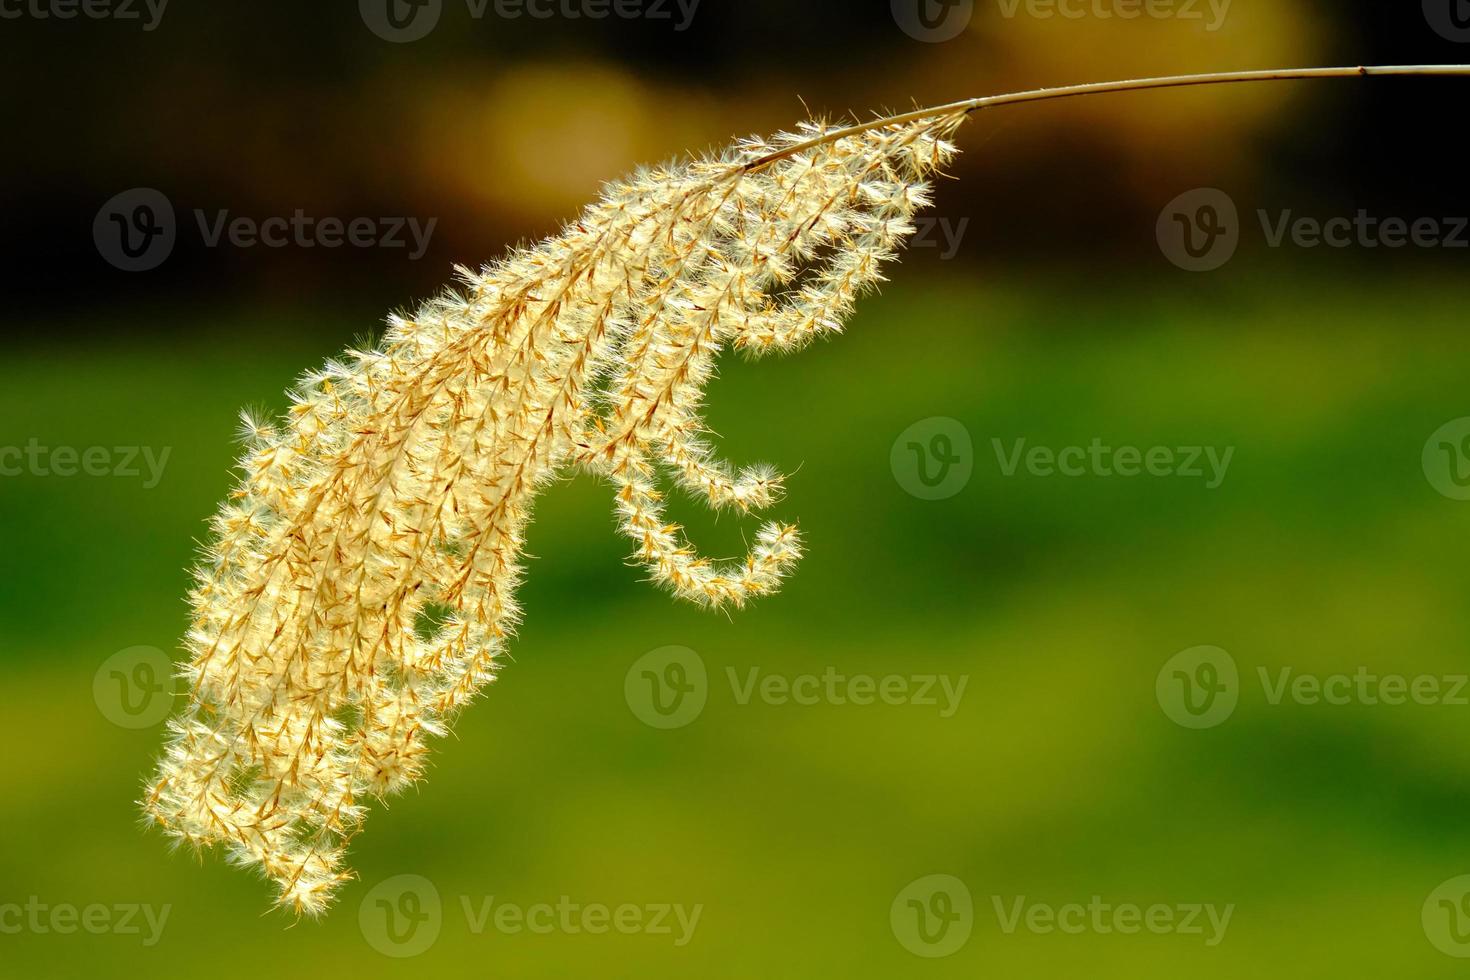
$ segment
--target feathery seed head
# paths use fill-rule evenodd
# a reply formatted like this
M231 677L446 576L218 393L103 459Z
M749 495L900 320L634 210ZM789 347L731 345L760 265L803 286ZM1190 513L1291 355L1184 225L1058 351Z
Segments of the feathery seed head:
M323 912L345 879L344 854L370 798L395 793L423 777L428 744L487 683L518 620L523 531L536 490L573 465L612 483L618 524L653 579L681 598L706 606L738 606L776 589L801 555L800 536L790 524L767 523L745 559L720 563L701 557L665 515L660 479L671 479L715 506L760 511L780 499L783 479L769 467L733 468L703 440L702 393L722 349L787 353L840 329L859 294L876 284L929 198L924 180L955 152L946 138L964 117L957 114L886 126L787 152L836 130L817 122L771 140L744 140L718 157L644 171L607 187L602 198L557 237L481 270L456 269L458 287L389 322L379 348L350 351L302 378L278 424L242 415L243 480L212 522L213 537L195 574L192 624L185 638L192 698L170 733L142 805L167 835L195 847L222 844L232 861L261 870L277 887L277 904L311 916Z

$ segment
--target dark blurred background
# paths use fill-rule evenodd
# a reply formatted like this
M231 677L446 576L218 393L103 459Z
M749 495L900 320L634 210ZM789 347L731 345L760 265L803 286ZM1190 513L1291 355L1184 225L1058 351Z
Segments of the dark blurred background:
M703 0L693 9L658 0L669 19L470 16L465 0L443 0L435 27L397 44L383 3L170 0L160 18L132 0L133 19L39 17L71 0L0 0L0 228L0 729L0 977L628 976L633 977L1456 977L1470 951L1470 708L1449 698L1391 706L1355 691L1343 705L1270 692L1280 676L1433 678L1447 693L1467 672L1470 431L1463 247L1273 244L1258 218L1399 217L1465 240L1464 80L1382 78L1147 93L1005 109L972 118L924 234L839 338L786 360L729 363L708 394L721 454L793 473L779 516L800 521L811 552L784 592L730 618L681 607L641 582L612 526L610 490L583 478L547 490L530 531L525 623L501 678L436 747L429 780L371 814L349 860L361 875L321 923L266 912L269 888L213 856L199 863L139 827L135 798L161 744L195 544L230 485L238 409L282 410L290 381L472 266L551 233L628 170L798 123L1038 86L1180 72L1336 64L1470 61L1463 0L1189 0L1191 16L1122 17L1134 0L1063 0L1080 17L1040 16L1047 0L960 0L919 10L919 0ZM693 937L485 928L486 901L526 909L567 898L580 904L701 907ZM1004 454L1028 446L1228 451L1221 479L1006 470ZM739 696L753 669L762 677L963 678L965 695L948 715L935 706ZM209 246L197 220L292 218L404 223L405 247ZM1016 902L1051 912L1099 903L1232 909L1224 934L1005 926ZM643 667L673 645L705 670L704 707L668 731L649 723ZM59 929L50 909L135 905L170 910L162 935ZM708 519L683 499L675 507L708 554L739 553L750 522ZM19 460L31 448L104 452L102 476ZM1199 716L1186 703L1193 681L1228 684ZM157 228L144 247L130 259L121 233Z
M1037 86L1148 74L1323 64L1447 62L1463 59L1465 47L1431 30L1420 4L1342 0L1233 0L1220 19L1200 0L1193 19L1007 16L1000 0L980 2L960 37L939 44L916 40L899 28L888 0L846 3L701 0L688 18L669 0L669 19L593 19L472 17L464 0L449 1L433 31L412 43L388 43L369 30L352 3L168 3L154 30L140 0L137 20L0 19L9 87L0 115L9 146L0 163L6 232L0 244L9 307L14 312L108 311L130 302L315 301L338 292L368 311L406 302L440 286L449 263L493 259L506 242L542 237L594 196L599 184L634 167L791 125L811 111L837 117ZM1089 269L1134 262L1155 248L1145 230L1168 198L1200 183L1228 184L1258 206L1331 204L1405 215L1470 210L1458 146L1460 91L1433 81L1334 83L1146 95L998 112L973 124L939 210L972 217L960 254L967 263L1058 263ZM416 263L388 249L208 249L187 218L170 260L145 276L122 273L101 260L91 240L92 219L111 196L137 186L160 189L185 216L197 208L259 218L281 214L437 217L429 252Z

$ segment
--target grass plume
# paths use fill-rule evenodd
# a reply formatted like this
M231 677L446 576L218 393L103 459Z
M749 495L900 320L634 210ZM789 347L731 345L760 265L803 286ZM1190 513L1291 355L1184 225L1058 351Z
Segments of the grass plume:
M407 316L392 318L380 345L347 353L302 379L282 420L243 417L243 478L219 512L191 594L193 617L185 641L190 699L170 726L165 752L143 798L145 813L171 837L198 848L221 845L235 862L261 870L275 884L277 905L320 914L349 875L343 856L372 799L398 792L424 775L428 737L444 734L455 716L490 680L517 622L523 534L538 489L573 468L606 480L613 487L617 524L651 577L680 598L710 607L738 606L777 589L802 552L798 531L788 523L766 522L745 558L721 563L701 556L663 512L665 484L690 488L716 508L761 512L780 499L782 478L765 467L736 468L713 454L699 410L719 352L785 353L840 330L859 295L879 283L930 197L928 181L956 152L950 137L969 113L994 105L1140 88L1332 74L1423 73L1407 69L1339 69L1147 80L971 100L843 128L812 122L771 140L746 140L715 157L648 169L607 187L601 199L557 236L478 271L459 269L459 284Z

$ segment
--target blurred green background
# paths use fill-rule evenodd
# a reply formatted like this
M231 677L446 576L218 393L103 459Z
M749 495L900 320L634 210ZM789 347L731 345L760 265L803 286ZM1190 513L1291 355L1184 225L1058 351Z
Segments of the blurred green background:
M351 5L170 8L155 32L90 21L0 21L15 93L0 120L26 147L4 159L6 348L0 398L0 447L168 447L164 477L0 477L0 709L10 775L0 796L0 976L342 976L1445 977L1463 974L1463 874L1470 873L1470 706L1272 703L1257 674L1462 677L1466 672L1469 507L1420 456L1441 425L1468 415L1464 251L1266 248L1253 211L1441 218L1470 212L1451 125L1464 101L1459 82L1390 82L1144 96L1031 109L971 124L934 214L967 227L952 256L917 248L838 339L785 361L727 362L708 399L723 455L795 473L778 514L799 520L811 551L783 593L727 618L682 607L643 583L612 526L610 489L580 477L543 494L530 532L525 625L499 680L439 745L426 783L372 813L351 857L361 877L319 923L266 912L269 888L211 855L201 864L138 827L137 797L163 730L114 725L104 664L134 646L175 652L196 538L230 485L236 412L247 404L282 409L289 381L448 278L448 262L491 260L509 243L544 233L629 166L796 122L801 97L835 112L1101 77L1285 63L1464 61L1470 48L1436 35L1418 6L1236 1L1220 31L1177 20L1007 18L982 4L960 37L931 45L904 34L888 6L705 2L687 33L644 22L469 22L459 8L425 41L392 46L371 35ZM256 215L439 216L439 231L423 261L385 250L207 249L181 223L178 249L159 269L126 275L102 260L90 232L103 201L133 186L160 187L178 206ZM1226 479L1005 476L991 440L1038 446L1233 447ZM944 675L967 684L952 717L924 704L741 703L728 677ZM1225 935L1006 930L995 906L1089 904L1233 907ZM486 901L525 908L565 898L579 905L701 908L689 943L674 935L476 930ZM1185 190L1224 187L1242 212L1242 253L1209 274L1176 269L1154 237L1159 210ZM1238 706L1223 723L1199 731L1175 723L1155 684L1176 653L1219 646L1239 665ZM693 649L707 670L706 707L684 728L650 728L624 693L639 658L670 644ZM956 419L972 441L970 481L946 500L921 500L890 456L905 430L935 416ZM927 958L904 924L910 885L937 874L963 881L975 909L950 956ZM443 904L432 943L411 959L385 955L377 887L409 874L430 883ZM51 906L169 906L162 936L42 932L4 909L33 900ZM676 506L707 553L734 554L753 525Z

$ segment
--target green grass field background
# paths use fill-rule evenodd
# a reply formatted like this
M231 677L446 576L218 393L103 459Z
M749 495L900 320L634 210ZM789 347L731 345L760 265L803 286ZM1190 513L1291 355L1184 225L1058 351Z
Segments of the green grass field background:
M905 285L866 301L845 337L786 360L727 363L708 400L722 453L737 462L770 461L793 476L778 515L800 520L811 553L784 592L732 617L685 608L648 586L613 529L611 490L582 477L544 492L530 533L525 625L499 680L436 748L428 781L372 813L350 859L361 876L319 923L268 912L267 885L211 856L202 865L140 828L135 802L163 732L114 727L94 704L93 675L110 654L138 644L176 651L195 540L229 484L237 409L285 403L278 392L365 327L304 312L258 314L150 345L128 335L8 356L0 407L7 442L172 447L164 481L22 477L0 481L0 660L5 782L0 790L0 902L170 904L163 936L0 935L0 976L475 977L1455 977L1465 968L1426 939L1420 907L1439 882L1470 871L1470 707L1268 704L1255 671L1445 675L1467 672L1470 504L1446 499L1428 483L1419 457L1430 432L1470 411L1463 277L1294 278L1239 270L1143 290L1126 283ZM1209 491L1197 479L1002 476L990 440L1041 443L1236 447L1224 485ZM1000 901L1234 904L1228 934L1212 948L1200 936L1005 933L993 908ZM738 704L725 673L819 674L830 666L845 674L964 675L969 685L953 718L921 705ZM701 904L694 940L677 948L671 936L473 932L460 903ZM1170 722L1155 698L1155 676L1173 654L1204 643L1229 650L1243 677L1239 709L1219 728L1191 731ZM626 671L643 653L673 643L697 650L710 671L709 705L689 727L663 732L640 723L623 698ZM903 429L933 415L959 419L975 440L974 477L958 496L930 503L906 494L890 470L890 447ZM889 926L890 903L911 881L934 873L962 878L975 899L974 934L955 955L930 961L907 952ZM418 958L389 959L364 940L358 912L374 884L402 873L427 877L445 903L439 939ZM676 507L706 551L733 555L756 522L706 518L686 500Z

